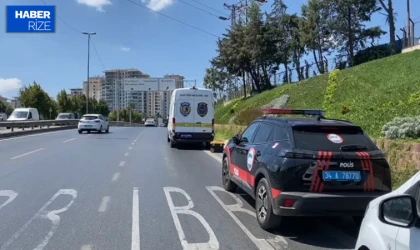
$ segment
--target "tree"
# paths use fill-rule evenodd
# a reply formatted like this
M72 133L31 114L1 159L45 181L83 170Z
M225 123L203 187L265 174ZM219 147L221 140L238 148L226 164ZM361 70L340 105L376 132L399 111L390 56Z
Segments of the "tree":
M108 117L110 113L110 112L109 108L107 104L104 100L100 99L98 103L96 108L96 112L106 117Z
M57 96L57 101L58 111L61 112L66 112L73 111L72 102L67 96L67 94L65 90L61 90Z
M378 1L380 5L386 12L387 17L387 21L389 25L390 44L391 50L391 55L394 55L396 52L395 30L395 19L396 13L394 13L393 5L392 0L387 0L388 3L386 6L385 2L386 0L378 0Z
M40 115L43 119L47 119L51 116L49 110L53 108L53 103L47 93L42 89L40 85L35 82L34 81L33 85L26 86L21 88L19 91L19 95L18 99L23 107L26 107L37 108Z
M84 95L78 95L76 96L72 96L71 99L72 106L72 111L73 113L77 113L79 116L80 117L84 115L86 110L86 96Z
M9 103L0 101L0 113L6 113L8 117L9 115L10 117L10 115L13 111L13 109Z
M318 70L321 74L325 73L328 69L324 59L325 55L329 55L331 50L333 46L333 43L331 39L330 22L331 9L329 4L325 1L321 0L309 0L307 5L303 5L301 10L302 16L300 27L300 34L301 40L303 44L308 50L312 52L314 60Z
M331 26L335 39L338 43L338 51L342 57L346 56L350 68L354 63L354 57L357 50L366 48L366 43L369 38L372 42L387 32L382 31L379 26L367 28L366 27L365 23L370 21L372 14L380 10L376 3L376 0L326 0L334 10L331 14Z

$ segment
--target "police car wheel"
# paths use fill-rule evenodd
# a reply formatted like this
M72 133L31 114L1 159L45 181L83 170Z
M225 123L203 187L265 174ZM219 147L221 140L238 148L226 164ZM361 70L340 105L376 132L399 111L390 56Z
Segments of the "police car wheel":
M168 135L167 140L168 143L171 141Z
M172 140L170 140L170 147L172 148L176 148L176 142Z
M222 172L222 180L223 186L225 190L230 192L234 191L237 187L237 185L231 180L230 175L229 165L227 157L225 157L223 161Z
M272 197L271 190L266 179L262 178L259 182L256 191L256 197L255 204L256 216L259 224L261 228L265 230L269 230L275 228L279 226L281 217L274 214L272 207Z

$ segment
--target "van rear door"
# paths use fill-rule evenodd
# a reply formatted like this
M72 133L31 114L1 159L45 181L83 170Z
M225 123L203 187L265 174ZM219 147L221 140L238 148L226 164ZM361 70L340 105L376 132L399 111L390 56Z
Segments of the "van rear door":
M212 127L212 122L214 114L213 109L212 95L211 91L199 90L194 90L195 94L193 99L194 103L192 109L195 126L194 128L194 132L199 133L212 133L213 128Z
M175 97L174 111L175 123L175 131L178 133L194 133L194 119L193 117L194 113L191 108L194 106L194 102L191 91L182 91L178 91L178 96Z

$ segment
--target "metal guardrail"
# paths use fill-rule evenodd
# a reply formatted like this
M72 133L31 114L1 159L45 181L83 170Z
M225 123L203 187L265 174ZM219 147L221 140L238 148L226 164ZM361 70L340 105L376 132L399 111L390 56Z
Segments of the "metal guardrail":
M23 130L26 128L30 128L32 129L36 127L38 127L42 129L44 127L48 128L51 126L72 126L76 127L79 121L79 119L70 119L68 120L50 120L28 121L0 121L0 127L4 127L8 129L11 129L11 132L13 132L15 127L16 128L20 128ZM110 126L114 126L135 127L141 127L145 124L124 122L111 121L109 122Z

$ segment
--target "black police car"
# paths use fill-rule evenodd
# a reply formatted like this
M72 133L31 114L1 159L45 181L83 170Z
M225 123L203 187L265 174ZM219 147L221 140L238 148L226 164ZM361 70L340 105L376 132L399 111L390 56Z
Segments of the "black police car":
M279 225L283 216L352 216L357 223L361 222L368 203L375 198L392 190L390 168L384 155L363 131L360 127L347 121L324 118L324 111L314 110L265 109L264 114L291 114L316 116L307 118L289 117L280 118L264 116L252 122L240 136L234 136L225 147L223 157L222 179L225 190L233 191L236 187L240 187L255 199L256 214L258 222L263 229L270 229Z

